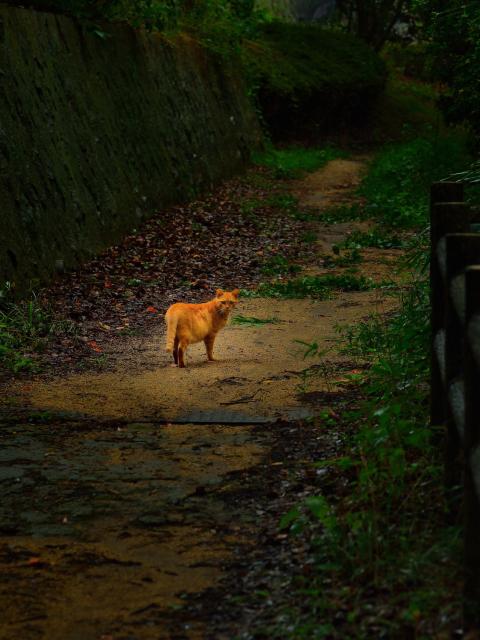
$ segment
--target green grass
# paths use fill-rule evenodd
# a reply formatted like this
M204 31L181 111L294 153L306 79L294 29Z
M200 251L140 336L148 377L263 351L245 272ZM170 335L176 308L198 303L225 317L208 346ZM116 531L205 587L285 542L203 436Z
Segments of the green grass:
M252 153L252 158L255 164L271 168L276 170L275 175L276 178L288 178L299 177L302 172L309 172L314 171L322 167L330 161L340 157L344 158L348 156L348 152L328 145L323 148L310 148L295 146L293 145L286 148L277 149L271 144L267 144L265 153L261 154L257 152Z
M372 164L368 176L358 192L369 201L365 208L365 214L391 226L406 228L425 226L429 220L429 189L432 182L447 179L456 172L467 166L469 162L466 136L460 132L453 132L446 135L437 136L433 135L401 142L395 142L387 145Z
M283 275L299 273L301 271L301 267L297 265L291 264L287 259L282 256L271 256L265 260L262 266L262 272L264 275L277 276L283 276Z
M349 206L344 204L337 207L330 209L326 212L320 212L316 210L312 211L305 211L294 214L294 219L301 221L311 221L320 222L328 225L343 222L358 220L365 217L361 206L357 204L351 205Z
M27 350L43 350L47 342L54 340L57 334L64 334L74 337L76 333L76 327L75 323L57 316L50 301L44 296L42 291L30 290L28 298L17 305L14 300L13 289L9 282L0 288L0 367L8 370L15 375L21 371L33 367L32 360L22 354Z
M359 253L358 248L354 248L352 252L347 252L342 256L336 259L329 255L325 256L324 265L327 268L341 268L350 267L359 263L363 262L363 259ZM334 248L339 245L333 245Z
M230 324L234 324L249 327L253 326L257 327L261 327L270 324L277 324L281 322L277 317L271 317L266 319L262 319L254 317L246 317L240 314L235 316L230 320Z
M341 249L350 249L357 250L361 248L368 248L370 247L384 249L405 248L410 245L395 234L377 227L371 231L365 232L358 231L350 233L345 240L332 246L332 251L338 255Z
M299 298L310 297L314 299L328 299L334 297L334 292L343 291L367 291L389 283L376 284L373 280L367 279L363 276L357 277L350 275L343 275L339 276L327 275L322 277L312 276L306 276L284 282L260 283L256 295L260 297Z
M307 244L316 242L317 238L317 234L316 233L311 231L308 231L302 234L302 241Z

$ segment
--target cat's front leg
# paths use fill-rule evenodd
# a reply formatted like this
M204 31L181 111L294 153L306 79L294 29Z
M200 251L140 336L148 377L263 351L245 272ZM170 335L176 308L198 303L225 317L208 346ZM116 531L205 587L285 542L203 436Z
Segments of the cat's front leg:
M215 338L217 336L207 336L204 341L206 348L207 354L207 358L208 362L213 362L217 360L217 359L213 354L213 349Z

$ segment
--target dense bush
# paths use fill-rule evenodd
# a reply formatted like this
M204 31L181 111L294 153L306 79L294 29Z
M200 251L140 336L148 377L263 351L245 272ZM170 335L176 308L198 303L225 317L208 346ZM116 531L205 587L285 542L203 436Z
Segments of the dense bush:
M385 64L371 48L355 37L309 25L274 22L261 26L258 41L245 47L245 67L251 83L256 89L256 94L262 113L274 136L286 127L290 127L295 123L326 125L343 120L353 123L361 122L372 101L383 88L386 77Z
M458 131L454 131L447 135L437 136L433 134L419 138L393 143L387 146L371 165L368 177L363 183L360 192L368 201L365 212L391 226L400 226L404 228L426 226L429 221L429 189L432 182L448 178L468 165L470 158L467 152L467 138Z
M87 30L103 37L106 35L101 28L95 21L124 21L135 27L143 27L150 31L154 30L162 31L169 27L176 26L181 10L182 0L136 0L132 1L126 0L34 0L30 2L23 0L12 0L11 4L35 10L66 14L72 16L84 24Z
M195 31L195 40L224 55L239 54L242 39L254 37L255 26L263 19L263 13L254 10L253 0L236 0L232 2L225 0L33 0L29 2L22 0L10 0L11 4L31 9L65 14L73 17L83 25L88 33L92 33L102 37L107 37L102 25L106 22L126 23L135 28L141 27L149 31L166 32L170 35L176 31Z
M480 137L480 86L478 80L478 71L480 63L480 0L472 0L466 3L460 0L418 0L422 10L425 30L430 43L429 50L434 59L434 70L436 79L445 84L449 89L441 96L440 105L447 123L469 122L478 138Z

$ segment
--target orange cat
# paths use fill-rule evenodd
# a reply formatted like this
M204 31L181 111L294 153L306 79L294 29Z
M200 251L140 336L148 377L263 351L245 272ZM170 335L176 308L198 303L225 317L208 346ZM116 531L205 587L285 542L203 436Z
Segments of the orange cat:
M237 289L230 293L218 289L215 299L203 304L194 304L178 303L171 306L166 312L165 319L167 326L167 343L166 350L171 351L173 346L174 363L170 366L185 367L184 356L186 350L190 344L198 343L203 340L206 346L208 362L217 360L213 355L213 344L218 333L227 323L229 314L237 304L239 291Z

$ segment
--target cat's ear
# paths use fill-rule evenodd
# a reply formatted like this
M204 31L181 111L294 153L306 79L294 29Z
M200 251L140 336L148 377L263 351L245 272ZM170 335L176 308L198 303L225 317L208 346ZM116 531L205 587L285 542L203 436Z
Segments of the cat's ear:
M218 298L222 296L223 295L223 291L221 289L217 289L216 294L216 295Z
M232 291L232 295L236 298L238 298L239 294L239 290L238 289L234 289L236 290Z

